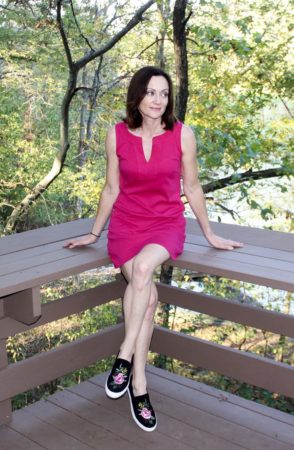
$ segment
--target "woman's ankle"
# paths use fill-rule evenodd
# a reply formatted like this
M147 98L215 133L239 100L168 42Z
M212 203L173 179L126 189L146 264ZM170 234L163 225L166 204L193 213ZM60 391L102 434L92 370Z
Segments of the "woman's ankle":
M146 375L144 374L139 375L139 376L134 373L133 372L132 383L133 391L135 396L142 395L147 393L147 384Z
M133 357L134 351L132 350L125 349L122 347L121 346L118 354L118 358L124 359L130 362L132 362L131 361Z

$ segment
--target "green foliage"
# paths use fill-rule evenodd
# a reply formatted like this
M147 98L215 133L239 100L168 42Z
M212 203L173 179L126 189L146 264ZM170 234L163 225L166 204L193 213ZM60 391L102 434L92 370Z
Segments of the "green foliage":
M290 17L287 13L288 2L284 0L277 5L260 0L251 3L202 1L188 22L189 100L186 122L191 125L197 135L201 182L205 183L230 174L238 178L241 172L272 167L283 167L293 173L293 162L290 156L293 149L293 122L282 102L291 109L290 97L293 92L292 71L290 50L292 41ZM55 14L46 2L33 2L30 9L20 2L3 11L0 20L0 50L2 83L0 89L1 111L0 153L1 157L0 232L13 209L50 169L59 144L59 123L62 100L67 82L68 72L65 54L55 21ZM91 90L78 92L71 105L70 120L70 149L63 172L18 224L18 231L95 214L98 197L104 184L105 170L104 139L108 127L124 115L125 90L131 73L143 64L154 64L157 51L155 43L159 27L164 26L167 36L171 36L172 17L168 17L164 24L153 9L145 15L151 19L140 23L103 57L99 75L101 86L93 109L91 105ZM89 49L85 36L93 49L103 45L124 25L124 5L116 4L117 19L109 22L111 11L104 8L97 12L96 7L74 2L75 15L79 28L67 3L63 10L63 21L74 60L82 57ZM274 202L265 207L250 195L251 183L215 195L215 202L210 205L221 219L222 215L215 203L227 204L233 195L240 194L247 198L246 206L260 205L257 210L263 221L272 222L277 206ZM80 132L85 125L81 121L82 108L87 118L92 111L91 133L84 140L85 157L80 157ZM79 84L91 88L99 61L88 64L85 74L80 74ZM173 45L167 39L164 43L166 69L174 75ZM276 105L285 109L275 115ZM289 184L282 183L286 190Z

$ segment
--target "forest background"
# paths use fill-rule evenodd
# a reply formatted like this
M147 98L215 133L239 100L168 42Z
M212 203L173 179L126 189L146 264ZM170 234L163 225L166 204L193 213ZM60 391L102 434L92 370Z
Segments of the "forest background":
M207 0L110 1L46 0L0 0L0 236L95 215L98 200L105 181L105 161L104 140L108 128L124 117L126 89L132 73L144 65L158 65L171 74L176 90L176 116L193 129L197 140L200 179L206 195L209 219L289 232L293 230L293 74L293 2L289 0L272 1L268 0L221 1ZM200 314L190 314L171 305L159 306L156 319L159 324L247 351L252 351L290 364L294 362L292 340ZM120 314L120 302L113 303L20 336L8 342L11 360L18 360L116 322ZM189 289L199 290L291 314L293 310L293 299L290 293L193 273L163 267L157 272L158 279ZM294 405L292 400L162 356L151 354L148 362L293 413ZM102 274L94 271L42 287L43 302L52 300L60 295L101 283L115 275L110 265ZM16 408L60 386L79 381L110 366L112 362L107 360L18 397L13 401ZM186 215L192 215L187 206Z

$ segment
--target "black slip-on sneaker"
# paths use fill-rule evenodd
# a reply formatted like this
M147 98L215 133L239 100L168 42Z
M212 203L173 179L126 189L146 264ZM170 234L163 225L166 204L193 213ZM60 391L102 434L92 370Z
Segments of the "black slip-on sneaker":
M130 376L133 363L121 358L116 358L115 362L111 371L106 381L105 386L106 395L113 399L117 399L123 396L126 392L128 388L130 380Z
M132 415L134 420L139 427L145 431L149 432L154 431L157 425L157 420L155 412L151 404L150 399L148 393L138 396L134 396L132 384L132 377L131 377L128 390L128 394L129 396Z

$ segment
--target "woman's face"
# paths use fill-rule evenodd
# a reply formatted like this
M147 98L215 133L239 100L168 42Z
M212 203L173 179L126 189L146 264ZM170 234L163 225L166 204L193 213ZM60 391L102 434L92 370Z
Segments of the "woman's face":
M138 108L143 118L146 117L157 119L161 117L164 113L166 109L168 103L168 99L169 87L168 82L165 77L161 76L152 76L147 86L146 92L145 96L140 103Z

